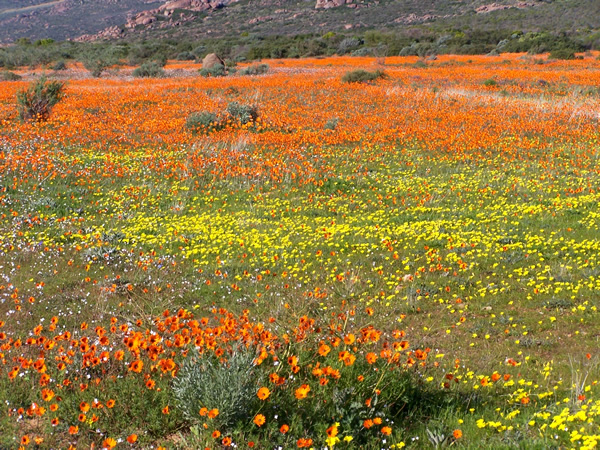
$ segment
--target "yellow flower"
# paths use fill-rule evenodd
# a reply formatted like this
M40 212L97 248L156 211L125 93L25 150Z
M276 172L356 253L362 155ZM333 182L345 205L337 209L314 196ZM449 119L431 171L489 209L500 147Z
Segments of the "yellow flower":
M327 446L330 448L333 448L336 443L340 442L340 439L336 436L331 436L326 439Z

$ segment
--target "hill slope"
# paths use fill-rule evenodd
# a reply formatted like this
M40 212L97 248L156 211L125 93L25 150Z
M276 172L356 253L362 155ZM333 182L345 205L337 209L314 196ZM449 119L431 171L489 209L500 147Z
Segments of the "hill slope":
M151 0L0 0L0 42L10 42L23 37L34 39L44 38L93 40L98 38L135 37L169 37L193 39L224 36L238 36L244 33L291 35L357 29L417 29L425 26L431 29L549 31L572 31L597 28L600 23L600 2L595 0L332 0L177 0L168 2Z

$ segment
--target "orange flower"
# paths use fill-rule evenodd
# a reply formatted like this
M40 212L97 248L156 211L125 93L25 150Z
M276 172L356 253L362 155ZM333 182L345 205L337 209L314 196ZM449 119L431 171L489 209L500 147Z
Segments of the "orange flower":
M212 432L212 438L216 439L220 437L221 435L220 431L218 430L216 430Z
M278 383L280 378L278 374L277 373L273 373L269 375L269 379L272 383L276 384Z
M208 411L208 416L210 419L214 419L215 418L219 415L219 410L216 408L214 408Z
M392 431L391 427L387 426L383 426L385 427L382 427L381 432L382 434L390 436L388 435L390 435Z
M17 366L16 366L9 372L8 376L10 380L15 379L19 372L19 367Z
M127 437L127 442L131 444L135 443L137 440L137 436L136 434L132 434Z
M372 427L373 425L373 420L369 419L367 419L363 421L363 427L366 429L368 429Z
M300 438L299 440L298 438L297 444L298 448L302 448L311 447L313 442L313 440L308 438Z
M289 426L286 424L285 424L281 426L279 430L282 434L286 434L289 430Z
M79 430L78 427L79 426L70 426L69 429L69 434L73 435L77 434Z
M270 393L269 389L266 387L262 387L258 390L257 394L258 398L262 400L266 400L269 397Z
M24 435L21 439L21 445L23 445L25 446L29 444L31 440L28 435Z
M43 400L49 402L54 397L54 393L52 390L48 389L42 389L42 396Z
M337 436L338 432L338 428L336 424L335 424L331 426L326 430L326 432L328 437L333 437Z
M103 441L102 448L110 449L115 447L117 444L116 440L112 438L108 438Z
M109 408L109 409L114 407L116 402L114 401L116 400L110 399L106 402L106 407Z
M137 373L140 373L143 367L143 362L140 360L136 360L131 363L129 367L129 370Z
M462 438L463 434L461 430L459 429L455 429L453 432L453 437L458 440L458 439Z
M355 338L354 334L348 334L344 339L344 343L347 345L351 345L355 342L356 338Z
M222 441L222 445L226 447L229 447L231 445L232 441L233 440L229 437L225 437Z
M165 415L167 415L171 412L169 411L169 407L168 405L166 406L162 409L162 413Z
M89 411L90 407L90 405L89 404L85 402L81 402L79 406L81 411L81 412L85 413Z
M343 361L346 366L350 366L353 365L356 359L356 356L346 351L347 355L343 360Z
M264 415L260 414L257 414L254 418L253 422L258 426L260 427L261 426L265 423L266 419Z
M370 352L366 354L366 359L369 364L374 364L376 361L378 357L376 353Z
M331 349L328 345L324 344L321 344L318 350L319 355L324 357L328 355Z
M304 384L295 390L295 397L299 400L306 398L308 393L311 389L309 385L308 384Z

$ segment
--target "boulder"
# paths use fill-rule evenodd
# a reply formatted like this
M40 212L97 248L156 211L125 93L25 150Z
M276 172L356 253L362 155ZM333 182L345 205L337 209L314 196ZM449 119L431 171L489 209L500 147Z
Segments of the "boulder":
M211 54L206 55L202 61L202 65L203 69L210 69L216 65L220 64L221 65L225 66L225 62L214 53L209 53Z

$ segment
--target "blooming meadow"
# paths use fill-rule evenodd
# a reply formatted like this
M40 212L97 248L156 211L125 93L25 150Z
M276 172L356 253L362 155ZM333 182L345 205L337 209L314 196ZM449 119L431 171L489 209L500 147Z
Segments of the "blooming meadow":
M0 82L0 448L400 448L404 447L525 448L594 448L600 438L600 390L599 386L600 224L600 59L590 54L569 62L519 55L483 56L441 56L425 63L414 58L335 58L271 61L266 75L200 78L194 64L170 63L166 78L134 80L125 69L101 79L91 79L77 66L69 68L64 97L45 122L23 122L17 119L15 97L26 81ZM384 70L385 76L366 83L343 83L344 73L357 69ZM202 111L220 118L219 126L191 129L185 119ZM254 107L252 120L241 120L224 112L233 103Z

